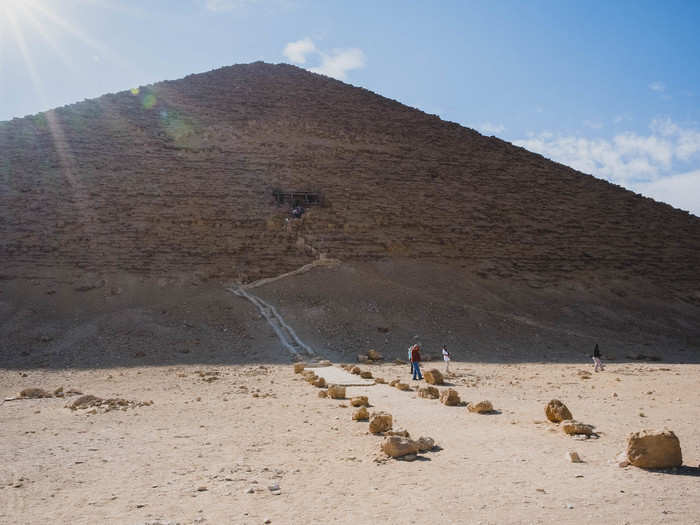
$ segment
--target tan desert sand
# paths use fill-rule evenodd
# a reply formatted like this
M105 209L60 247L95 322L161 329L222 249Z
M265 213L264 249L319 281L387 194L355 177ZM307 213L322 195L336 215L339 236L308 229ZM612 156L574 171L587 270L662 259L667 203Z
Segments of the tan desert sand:
M153 401L153 405L112 411L71 410L65 406L78 396L7 401L0 408L2 415L0 458L0 523L265 523L471 523L698 523L699 509L700 443L697 438L699 365L609 364L604 373L582 375L589 365L539 364L483 364L458 362L448 379L464 401L489 399L497 412L487 415L471 413L464 407L449 407L385 385L347 388L347 396L368 395L372 410L391 412L395 428L407 429L412 437L431 436L439 447L411 462L388 459L379 450L382 438L368 433L368 423L352 421L349 401L324 399L288 365L178 366L51 371L3 371L0 376L3 398L33 385L52 390L61 386L100 396ZM685 467L660 472L617 466L628 433L645 428L672 428L680 439ZM594 425L599 438L579 440L566 435L545 417L544 406L553 397L564 401L578 420ZM376 376L410 382L406 365L362 365ZM578 452L583 463L570 463L568 451Z

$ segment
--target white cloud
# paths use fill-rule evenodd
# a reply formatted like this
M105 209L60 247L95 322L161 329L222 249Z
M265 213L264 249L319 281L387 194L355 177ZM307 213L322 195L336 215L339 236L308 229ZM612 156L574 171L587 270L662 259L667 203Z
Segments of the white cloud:
M674 163L688 164L700 151L700 130L683 127L666 118L652 121L649 135L641 135L631 132L617 134L610 140L599 138L555 135L549 132L531 135L514 143L581 171L601 177L649 196L697 214L700 209L700 170L695 169L679 174L674 172Z
M485 122L475 127L477 130L484 134L488 135L492 135L496 134L501 133L507 128L502 124L497 124L489 122Z
M664 83L659 81L656 81L649 84L649 89L656 92L664 92L666 88L666 87Z
M700 217L700 170L695 170L690 172L673 175L649 182L633 184L630 188L637 192L656 200L668 203L676 207L693 213L695 216Z
M334 49L329 53L323 51L317 48L312 39L306 37L304 39L288 43L285 47L283 53L291 62L298 64L306 64L308 55L315 56L320 59L320 65L308 69L313 72L323 74L341 80L346 79L347 72L355 69L359 69L365 66L366 62L366 58L364 52L358 48Z
M283 52L284 56L294 63L302 64L306 64L306 55L317 51L315 44L309 37L293 42L287 43Z
M321 53L322 61L320 66L315 68L311 68L310 71L326 75L340 80L344 80L348 71L365 67L366 59L362 50L358 48L351 48L349 49L335 49L329 54Z

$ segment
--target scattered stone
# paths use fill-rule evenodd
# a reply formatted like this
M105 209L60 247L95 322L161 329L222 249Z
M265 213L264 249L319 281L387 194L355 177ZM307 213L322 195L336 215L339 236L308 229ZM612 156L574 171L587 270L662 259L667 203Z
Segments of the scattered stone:
M363 371L360 373L360 377L364 379L371 379L373 376L371 372L369 371Z
M67 406L72 410L83 409L88 408L93 406L97 403L102 402L102 399L96 396L87 394L89 395L84 395L75 400L72 404Z
M380 384L386 384L386 382L384 378L378 377L379 378L375 378L375 383Z
M411 390L411 389L410 385L403 383L399 382L395 384L395 388L402 391L407 391Z
M437 399L440 397L440 393L437 388L432 386L425 387L419 388L418 392L418 396L422 398L431 399Z
M366 396L355 396L357 397L352 397L350 401L350 404L355 407L359 407L361 406L368 407L369 405L368 397Z
M92 408L94 409L88 413L93 414L97 413L96 407L102 408L104 412L115 410L121 410L125 411L130 408L146 406L150 406L154 403L151 401L131 401L121 398L115 398L103 399L93 395L83 395L72 403L65 406L73 410Z
M582 461L578 453L574 451L568 451L566 455L567 459L572 463L582 463Z
M564 433L571 435L584 435L589 436L594 433L594 426L587 424L582 423L574 420L566 420L561 423L561 427Z
M318 397L321 398L326 398L328 397L328 393L326 390L322 390L318 392Z
M359 375L361 374L361 369L357 366L353 366L351 370L350 371L352 374Z
M383 433L387 436L398 436L408 438L411 436L407 430L400 429L402 430L390 430Z
M431 450L435 447L435 443L433 438L428 437L424 437L422 436L416 441L417 447L420 452L423 452Z
M64 397L64 389L61 385L61 387L56 388L53 393L53 396L56 397Z
M412 440L398 436L388 436L382 441L381 448L384 453L391 457L396 458L408 455L412 455L418 453L418 443Z
M423 375L425 380L428 384L435 385L444 385L444 379L442 374L438 369L432 368L434 369L427 370Z
M440 395L440 402L448 406L458 406L461 401L457 391L451 388L441 390Z
M334 385L329 385L327 392L329 398L336 399L345 399L346 390L344 386Z
M369 413L366 407L362 406L353 412L352 419L356 421L361 421L368 420L369 418Z
M52 394L45 390L40 388L27 388L22 390L19 394L20 398L30 399L45 398L49 398L53 397Z
M572 420L573 416L567 407L560 401L556 399L553 399L546 405L545 410L546 416L549 421L553 422L558 423L565 420Z
M399 383L400 383L400 380L398 379L393 379L389 384L389 386L394 387Z
M628 437L627 448L627 459L631 465L642 468L668 468L682 466L682 455L679 440L673 431L665 429L663 430L644 430L630 434Z
M468 403L467 406L468 411L482 414L487 413L493 412L493 406L491 402L487 400L484 400L477 403Z
M326 383L325 378L321 377L317 377L312 383L313 386L320 388L322 388L326 386Z
M369 431L375 434L387 431L392 429L393 421L392 415L385 412L378 412L371 415L369 426Z
M380 353L373 349L371 349L367 351L367 356L370 360L374 361L378 361L383 360L383 356Z
M301 373L305 369L306 365L306 363L302 362L298 362L293 365L294 369L294 373L297 374Z

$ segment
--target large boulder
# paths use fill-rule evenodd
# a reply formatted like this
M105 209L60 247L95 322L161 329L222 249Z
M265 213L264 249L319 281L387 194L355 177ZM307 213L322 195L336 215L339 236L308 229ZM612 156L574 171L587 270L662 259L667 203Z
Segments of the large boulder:
M418 392L418 396L422 398L433 399L438 399L440 396L439 390L435 387L431 386L419 388Z
M367 352L367 356L370 360L374 361L378 361L383 359L383 356L377 351L373 349L371 349Z
M560 401L556 399L553 399L546 405L545 410L546 416L548 420L553 422L558 423L565 420L572 420L573 416L567 407Z
M628 437L627 448L627 459L631 465L642 468L668 468L682 466L682 455L679 440L673 431L665 429L663 430L644 430L630 434Z
M353 420L360 421L368 420L369 418L369 413L366 407L365 406L361 406L361 407L354 411L352 417Z
M393 419L390 413L383 412L372 413L370 420L369 427L369 431L374 434L384 432L392 429L393 423Z
M369 405L368 397L366 396L355 396L350 399L350 404L355 407L359 407L361 406L368 407Z
M417 453L419 451L417 442L410 439L398 436L388 436L383 441L381 447L383 452L389 456L395 458Z
M587 424L582 423L574 420L566 420L561 423L561 427L564 433L571 435L584 435L588 436L594 433L594 426Z
M425 371L423 375L425 380L428 384L436 385L440 385L444 384L444 379L442 373L434 368L429 370Z
M468 403L467 406L468 411L471 412L480 413L480 414L493 412L493 406L491 402L487 400L485 400L475 403Z
M330 385L327 390L329 398L336 399L345 399L346 390L344 386L334 385Z
M440 397L440 402L448 406L458 406L461 401L457 391L451 388L441 390Z

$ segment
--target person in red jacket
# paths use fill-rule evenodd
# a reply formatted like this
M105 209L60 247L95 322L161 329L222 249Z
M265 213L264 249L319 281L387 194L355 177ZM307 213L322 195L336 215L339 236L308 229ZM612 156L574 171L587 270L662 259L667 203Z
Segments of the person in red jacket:
M419 364L421 359L420 354L420 348L417 344L413 346L411 353L411 362L413 366L413 375L412 380L422 380L423 378L421 373Z

